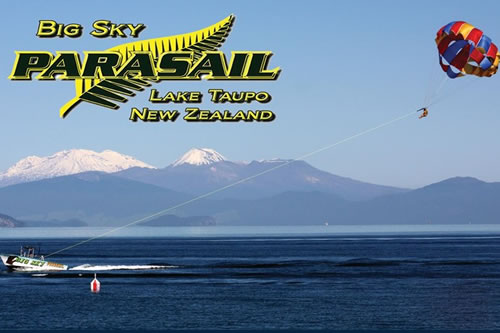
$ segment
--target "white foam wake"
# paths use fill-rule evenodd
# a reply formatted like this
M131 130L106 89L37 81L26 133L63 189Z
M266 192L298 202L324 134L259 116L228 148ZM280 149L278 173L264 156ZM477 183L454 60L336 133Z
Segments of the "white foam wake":
M100 271L121 270L152 270L172 268L178 267L171 265L97 265L83 264L85 265L76 266L69 269L69 270L92 271Z

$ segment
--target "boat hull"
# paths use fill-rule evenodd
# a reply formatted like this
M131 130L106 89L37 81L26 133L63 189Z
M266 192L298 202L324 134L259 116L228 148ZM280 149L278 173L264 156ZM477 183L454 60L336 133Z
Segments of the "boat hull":
M22 256L14 255L0 255L0 257L3 263L9 270L18 271L25 271L29 272L34 271L60 271L67 270L68 266L53 262L42 260L39 258L31 258Z

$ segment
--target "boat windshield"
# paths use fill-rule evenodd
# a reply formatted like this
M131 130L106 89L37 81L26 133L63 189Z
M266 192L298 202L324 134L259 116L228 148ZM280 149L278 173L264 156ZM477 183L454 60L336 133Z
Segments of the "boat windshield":
M32 246L21 246L20 252L20 256L29 257L29 258L33 258L37 256L39 252L39 247L38 250L34 247Z

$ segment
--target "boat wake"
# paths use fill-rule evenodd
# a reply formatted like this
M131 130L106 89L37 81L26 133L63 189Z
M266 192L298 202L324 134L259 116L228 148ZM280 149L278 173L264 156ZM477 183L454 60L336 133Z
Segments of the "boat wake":
M69 270L74 271L104 271L125 270L156 270L174 268L178 266L168 265L97 265L83 264L85 265L76 266L69 269Z

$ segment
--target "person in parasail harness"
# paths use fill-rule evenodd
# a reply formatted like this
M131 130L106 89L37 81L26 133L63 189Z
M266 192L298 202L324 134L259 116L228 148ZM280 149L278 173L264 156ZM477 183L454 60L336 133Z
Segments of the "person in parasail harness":
M423 111L421 115L420 114L419 119L426 117L427 117L428 113L428 112L427 108L420 108L422 109L417 110L417 112L422 111Z

